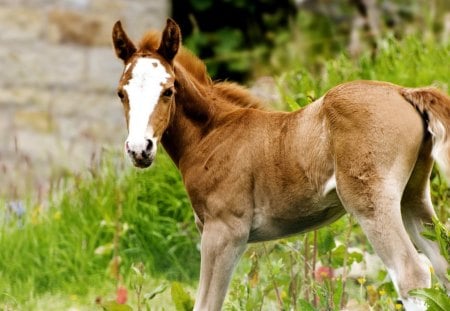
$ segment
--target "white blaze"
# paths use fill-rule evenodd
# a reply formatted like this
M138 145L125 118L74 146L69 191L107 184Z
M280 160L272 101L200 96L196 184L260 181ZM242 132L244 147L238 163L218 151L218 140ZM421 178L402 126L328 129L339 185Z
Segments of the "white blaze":
M146 57L143 57L138 59L132 70L131 77L127 85L123 86L127 93L129 102L129 132L127 140L130 149L137 151L144 150L147 144L147 139L151 139L156 147L156 139L153 130L149 124L150 117L158 101L164 84L170 76L158 59Z

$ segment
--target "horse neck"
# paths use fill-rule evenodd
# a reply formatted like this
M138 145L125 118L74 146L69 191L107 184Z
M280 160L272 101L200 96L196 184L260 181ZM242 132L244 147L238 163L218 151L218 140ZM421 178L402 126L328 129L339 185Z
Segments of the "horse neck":
M200 83L189 74L183 67L177 66L175 69L177 88L175 97L176 105L174 116L162 138L162 144L174 162L178 167L183 156L193 150L203 137L214 128L214 124L226 113L236 109L232 104L227 104L212 92L213 85Z

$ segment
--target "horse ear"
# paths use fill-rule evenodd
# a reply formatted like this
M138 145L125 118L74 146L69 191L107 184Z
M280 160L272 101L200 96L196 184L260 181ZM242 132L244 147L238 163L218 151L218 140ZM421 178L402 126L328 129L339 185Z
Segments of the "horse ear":
M115 50L117 57L121 59L126 63L132 55L136 52L136 48L123 29L120 21L117 21L114 25L112 35L113 42Z
M162 38L161 43L157 51L160 55L164 57L167 61L172 62L177 53L181 43L181 32L179 26L173 19L169 18L167 20L166 26L162 34Z

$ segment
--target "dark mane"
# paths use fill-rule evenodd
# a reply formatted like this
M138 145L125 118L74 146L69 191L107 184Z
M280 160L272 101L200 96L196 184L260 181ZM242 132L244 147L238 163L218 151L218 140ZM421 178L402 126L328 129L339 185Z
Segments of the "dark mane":
M235 83L225 82L213 82L208 73L205 64L196 56L192 52L182 46L175 58L175 62L180 65L194 77L199 82L205 86L211 87L223 98L237 106L247 108L263 109L263 105L259 99L251 94L246 88ZM144 35L139 44L138 52L155 52L160 44L161 33L157 31L150 31Z

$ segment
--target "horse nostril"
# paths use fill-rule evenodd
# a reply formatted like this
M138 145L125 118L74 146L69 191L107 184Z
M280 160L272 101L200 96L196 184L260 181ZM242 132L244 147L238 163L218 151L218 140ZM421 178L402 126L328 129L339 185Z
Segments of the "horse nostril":
M146 152L150 152L152 150L153 144L152 140L148 139L147 138L147 143Z

